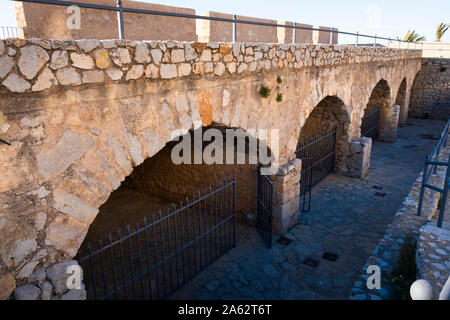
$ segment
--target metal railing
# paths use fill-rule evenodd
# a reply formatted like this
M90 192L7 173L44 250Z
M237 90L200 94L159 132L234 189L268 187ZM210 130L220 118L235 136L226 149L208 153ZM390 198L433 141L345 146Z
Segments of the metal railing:
M335 128L312 140L298 147L295 153L297 158L302 159L302 167L300 185L300 195L302 198L300 205L302 206L301 211L304 212L309 212L311 203L311 192L312 188L319 183L334 170L334 162L336 150L336 141L337 129Z
M269 249L272 247L272 234L273 212L273 183L269 176L262 175L259 173L258 177L257 200L257 229L261 236L263 240Z
M374 110L369 112L368 114L363 117L361 125L361 136L364 137L369 137L373 139L371 140L375 140L378 138L379 134L379 125L381 108L378 108Z
M125 32L123 14L128 13L144 14L153 15L204 20L233 23L233 42L237 42L237 25L240 24L253 25L269 27L277 27L288 29L293 29L294 34L296 30L304 30L326 32L330 33L330 44L332 43L333 33L356 37L356 46L359 46L359 39L364 38L373 39L373 47L377 47L377 41L382 40L392 42L392 41L400 43L404 42L409 44L410 42L398 39L393 39L389 37L382 37L375 35L374 36L365 34L341 31L335 28L323 29L311 27L300 26L295 23L292 25L253 21L242 19L238 19L237 15L233 15L233 18L214 17L192 14L179 13L153 10L131 8L123 7L121 0L117 0L117 6L110 6L73 1L49 0L19 0L22 2L63 6L77 6L81 8L93 9L118 12L118 29L120 39L125 39ZM417 43L413 43L416 49L417 47ZM18 0L10 0L13 1L20 1ZM292 41L295 41L294 36Z
M214 187L199 193L191 199L186 198L186 203L181 202L178 208L173 204L173 210L168 209L165 215L160 211L149 221L144 217L143 226L136 225L134 232L127 226L125 236L119 230L114 238L110 233L105 246L101 240L94 250L91 244L84 244L78 254L78 260L84 271L88 299L101 300L117 299L121 300L136 299L164 299L236 245L236 176Z
M450 155L448 161L446 162L439 161L440 152L442 148L447 146L447 142L450 124L450 117L446 124L444 129L441 134L439 140L431 154L426 156L425 162L423 170L422 182L419 201L418 207L418 211L417 216L421 216L424 194L426 188L436 191L442 194L442 197L440 201L439 215L437 224L439 228L442 228L443 218L444 216L447 198L450 181ZM437 173L437 166L442 166L447 167L446 174L444 182L444 186L441 188L429 184L429 180L432 173Z
M15 27L5 26L0 26L0 39L15 38L19 38L19 28Z

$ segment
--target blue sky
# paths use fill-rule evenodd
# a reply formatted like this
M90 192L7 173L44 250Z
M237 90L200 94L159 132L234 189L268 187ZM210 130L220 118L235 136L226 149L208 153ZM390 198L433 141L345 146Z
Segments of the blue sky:
M314 25L332 26L344 31L372 34L395 38L397 36L403 36L410 29L426 36L428 40L434 41L436 26L441 22L450 23L450 0L411 0L407 1L399 0L348 1L342 0L322 0L318 1L292 0L278 0L274 1L258 0L223 0L219 1L203 0L157 0L153 1L143 0L142 1L196 9L200 14L207 10L228 13L234 13L249 16L307 23ZM0 0L0 25L15 26L15 17L12 0ZM443 41L450 41L450 31L444 36ZM340 42L350 42L350 40L342 37Z

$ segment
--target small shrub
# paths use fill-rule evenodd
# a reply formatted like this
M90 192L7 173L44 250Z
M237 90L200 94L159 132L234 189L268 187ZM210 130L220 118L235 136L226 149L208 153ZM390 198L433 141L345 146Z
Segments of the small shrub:
M277 102L282 102L283 97L281 93L278 93L276 99Z
M448 70L444 67L441 67L440 70L441 73L445 72Z
M417 273L416 256L417 242L413 241L411 237L407 237L405 241L400 250L400 254L399 259L396 266L393 271L391 280L392 284L392 289L391 300L411 300L410 295L410 288L412 284L416 281Z
M269 96L271 92L271 91L268 87L264 86L261 86L259 93L261 97L265 98L269 97Z
M277 83L280 84L283 82L283 81L279 75L277 77Z

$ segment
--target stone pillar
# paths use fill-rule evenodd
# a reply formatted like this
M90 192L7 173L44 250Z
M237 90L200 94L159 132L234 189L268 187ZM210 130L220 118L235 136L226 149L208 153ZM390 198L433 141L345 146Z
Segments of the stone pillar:
M347 156L347 175L351 177L358 178L364 178L368 174L370 166L370 162L372 143L372 139L368 137L361 137L359 138L353 138L350 144L349 153Z
M83 272L77 261L64 261L55 264L45 269L41 269L34 272L28 279L28 284L16 288L12 297L15 300L86 300L86 291L83 282ZM80 284L80 288L70 288L68 284L75 285Z
M394 105L389 108L383 108L381 112L381 120L379 132L379 140L387 142L395 142L396 140L398 126L400 113L400 105Z
M407 89L407 91L405 97L403 108L401 108L400 113L401 111L399 118L399 125L403 127L404 126L405 126L407 122L408 116L410 97L410 90Z
M273 198L274 209L273 216L273 226L274 232L279 233L287 231L292 226L295 224L295 219L299 211L300 192L301 160L299 159L294 159L287 164L280 167L278 173L272 177L274 191Z

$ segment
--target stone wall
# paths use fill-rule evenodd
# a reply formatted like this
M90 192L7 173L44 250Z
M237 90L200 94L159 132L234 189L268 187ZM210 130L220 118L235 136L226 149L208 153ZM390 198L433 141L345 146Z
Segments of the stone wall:
M422 67L415 79L411 89L411 96L409 110L409 117L436 119L441 120L447 120L450 115L450 59L446 58L422 58Z
M174 132L185 132L215 123L231 128L254 129L277 129L280 139L265 141L273 152L278 151L275 163L282 167L287 166L286 175L282 169L283 183L274 183L275 192L280 195L277 207L281 208L279 226L284 226L283 216L288 220L298 208L295 203L299 176L293 160L301 129L316 106L327 96L339 98L348 117L345 135L349 140L359 137L361 120L372 90L381 79L385 79L391 90L396 90L404 78L410 83L420 67L420 51L338 46L288 45L245 43L206 43L163 41L140 42L115 40L72 41L8 39L0 42L0 137L12 145L0 144L0 275L12 274L17 285L26 284L31 273L63 260L71 259L75 255L100 207L131 173L133 169L158 153L173 137ZM263 84L272 90L266 99L258 93ZM276 94L282 94L282 101L277 101ZM277 81L278 75L283 79L281 85Z

